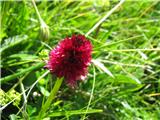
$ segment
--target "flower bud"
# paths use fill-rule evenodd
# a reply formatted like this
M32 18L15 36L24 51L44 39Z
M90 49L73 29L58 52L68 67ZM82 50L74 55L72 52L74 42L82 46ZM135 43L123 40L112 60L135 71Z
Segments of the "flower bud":
M43 20L41 20L40 25L41 23L40 30L40 39L43 41L48 41L50 32L49 33L49 28Z

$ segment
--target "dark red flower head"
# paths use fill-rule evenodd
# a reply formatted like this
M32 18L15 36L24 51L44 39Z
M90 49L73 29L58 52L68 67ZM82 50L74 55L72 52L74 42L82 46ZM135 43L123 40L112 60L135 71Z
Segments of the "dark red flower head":
M70 86L75 86L76 82L76 81L81 79L81 77L85 77L87 73L87 68L90 62L91 62L91 58L92 46L90 41L85 38L85 36L81 35L74 35L70 38L66 38L59 43L58 46L54 47L56 48L52 50L49 55L49 60L47 66L48 69L54 74L58 77L64 77L67 82Z

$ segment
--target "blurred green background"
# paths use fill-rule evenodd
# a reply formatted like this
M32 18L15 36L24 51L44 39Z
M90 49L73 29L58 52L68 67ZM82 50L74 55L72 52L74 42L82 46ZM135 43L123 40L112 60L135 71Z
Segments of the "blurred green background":
M160 120L160 1L144 0L138 1L130 0L126 1L113 13L95 30L87 37L93 43L93 60L98 64L91 64L87 78L83 81L78 83L77 87L74 89L69 88L64 81L55 99L47 112L46 120L78 120L84 118L87 120ZM27 116L32 120L37 115L41 108L41 104L45 101L51 90L55 82L55 78L45 72L48 71L43 68L45 61L48 60L48 56L50 49L55 47L59 41L74 34L85 34L115 6L120 2L116 0L76 0L49 1L45 0L36 2L39 13L41 17L49 28L50 33L48 37L48 30L42 30L35 10L31 1L27 0L19 1L0 1L0 10L1 30L0 32L1 48L0 52L1 56L1 75L0 104L2 109L1 118L5 120L9 119L13 120L18 119L28 119ZM93 114L84 114L84 112L88 106L90 97L92 97L88 112L93 109L100 109L104 112L96 112ZM26 91L27 95L34 82L39 80L27 98L27 104L21 91ZM6 106L4 105L12 101L12 103ZM49 39L43 39L49 37Z

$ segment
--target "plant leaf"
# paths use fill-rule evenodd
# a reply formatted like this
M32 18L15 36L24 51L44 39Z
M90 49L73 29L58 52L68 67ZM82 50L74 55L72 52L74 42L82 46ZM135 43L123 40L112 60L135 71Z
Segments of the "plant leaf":
M96 66L98 67L106 73L113 78L115 77L113 75L110 71L110 70L105 67L103 63L102 63L98 60L92 60L92 63Z

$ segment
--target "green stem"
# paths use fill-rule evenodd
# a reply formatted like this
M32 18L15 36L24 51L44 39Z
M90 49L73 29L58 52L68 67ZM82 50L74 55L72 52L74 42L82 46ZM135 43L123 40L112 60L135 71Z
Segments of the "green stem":
M45 63L39 63L26 69L20 71L20 72L7 76L0 79L0 83L2 84L16 78L26 73L26 72L30 72L34 70L38 69L44 66Z
M43 118L44 114L47 110L52 102L52 101L55 97L55 96L59 89L62 83L63 79L64 78L58 78L49 96L47 100L44 104L43 106L42 104L42 108L38 116L39 120Z
M25 120L29 120L29 117L26 111L27 101L26 95L23 83L22 84L22 80L20 80L20 85L23 96L24 100L23 107L24 105L23 110L23 112L22 113Z
M32 4L33 4L35 10L38 17L38 19L40 23L40 25L43 21L43 19L41 17L37 7L35 2L36 1L32 0Z
M95 67L93 65L93 73L94 77L93 75L93 81L91 93L90 97L86 110L86 112L82 118L82 120L85 120L85 117L89 109L89 107L91 103L92 97L93 99L93 94L95 86L95 77L96 79Z
M43 40L48 40L49 34L49 28L47 24L45 23L40 14L36 5L35 0L32 0L32 3L38 17L39 22L40 26L40 30L41 34L40 32L40 38Z

